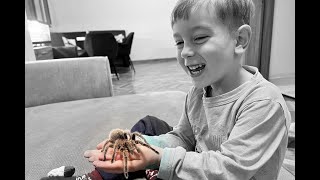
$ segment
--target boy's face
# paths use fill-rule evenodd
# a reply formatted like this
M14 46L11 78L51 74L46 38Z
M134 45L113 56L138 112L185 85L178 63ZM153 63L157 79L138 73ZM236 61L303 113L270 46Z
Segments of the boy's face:
M188 20L179 20L172 26L175 41L177 46L177 60L181 66L191 78L194 85L200 89L209 85L226 84L222 82L227 80L235 64L234 57L234 53L236 42L231 36L226 26L216 19L214 15L209 14L207 10L200 8L198 11L191 12Z

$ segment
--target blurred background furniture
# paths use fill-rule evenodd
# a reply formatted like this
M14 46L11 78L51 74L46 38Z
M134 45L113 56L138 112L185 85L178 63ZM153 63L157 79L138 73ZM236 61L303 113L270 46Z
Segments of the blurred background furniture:
M53 57L55 59L67 58L71 58L78 57L77 47L75 46L58 46L56 47L52 47Z
M113 34L115 36L120 35L118 34L122 34L125 38L126 36L126 31L124 30L100 30L98 31L90 31L92 32L99 33L103 33L107 32Z
M93 31L63 32L50 32L50 36L51 40L50 45L46 46L36 47L34 49L37 60L55 59L68 58L80 57L101 56L108 56L111 68L112 73L114 73L119 80L119 69L116 67L131 67L135 73L135 69L132 61L130 55L134 36L134 32L130 32L126 37L126 30L99 30L97 31ZM103 35L108 34L110 35Z
M35 55L36 60L42 60L51 59L55 58L53 56L53 51L51 46L41 46L39 47L33 47L33 48Z
M88 57L88 56L84 48L84 41L86 33L85 31L80 31L82 32L60 32L62 33L56 32L50 32L51 42L51 46L55 47L68 46L76 46L77 56L80 57ZM68 58L67 56L66 58Z
M124 66L128 66L130 65L134 71L135 73L135 69L131 60L130 56L131 50L134 34L134 32L130 32L126 38L125 36L123 43L119 43L119 47L118 52L117 59L122 59Z
M66 32L62 33L62 38L64 42L65 46L66 44L70 44L76 46L77 46L77 52L79 57L88 57L88 55L87 55L84 47L84 43L86 32L84 31L80 31L82 32Z
M113 34L112 33L104 32L88 32L85 37L84 47L86 51L89 56L107 56L109 60L110 64L113 69L115 74L116 74L118 80L120 79L119 78L116 67L114 61L117 56L118 50L118 44Z
M38 61L25 61L25 107L31 107L45 104L84 99L96 98L112 96L113 92L112 80L110 76L110 69L109 62L107 57L80 57L76 58L54 59Z
M60 33L50 32L51 44L53 46L63 46L65 45L62 39L63 35L64 34Z
M41 46L39 47L34 47L33 49L35 54L36 60L45 60L54 59L69 58L78 57L77 47L75 46Z
M87 32L83 31L78 31L76 32L50 32L51 41L51 45L54 46L67 46L71 45L76 46L78 47L78 56L81 57L88 57L88 56L85 52L84 43ZM89 32L100 33L105 33L107 32L112 34L115 36L117 36L122 35L125 40L126 38L126 31L124 30L99 30L95 31L91 31ZM124 42L120 42L118 43L122 43ZM80 47L81 50L79 50ZM129 65L128 63L127 66Z

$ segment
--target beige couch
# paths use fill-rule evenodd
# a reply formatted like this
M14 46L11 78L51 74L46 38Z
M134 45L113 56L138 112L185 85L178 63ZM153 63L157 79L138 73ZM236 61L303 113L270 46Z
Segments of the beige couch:
M109 64L106 57L91 57L89 58L79 58L37 61L25 63L25 174L26 180L36 180L46 175L49 170L64 165L73 165L76 169L75 175L80 175L93 170L93 167L83 156L84 151L95 148L97 144L106 138L111 129L116 128L130 129L138 120L148 115L155 116L164 120L172 126L177 124L181 114L186 93L178 91L153 92L141 94L117 96L113 96Z
M75 176L92 171L94 167L83 156L84 151L95 148L97 144L106 138L111 129L116 128L130 129L138 120L148 115L155 116L166 121L169 125L173 126L177 124L181 114L186 93L178 91L153 92L141 94L113 96L112 83L108 59L105 57L88 57L84 58L75 58L37 61L25 63L25 180L37 180L46 175L49 170L65 165L70 165L76 168ZM282 168L279 179L284 180L295 179L289 172Z

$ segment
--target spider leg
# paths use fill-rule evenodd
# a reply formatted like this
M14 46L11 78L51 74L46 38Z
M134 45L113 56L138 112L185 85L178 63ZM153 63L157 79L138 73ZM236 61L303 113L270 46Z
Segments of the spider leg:
M119 142L121 141L117 140L116 140L114 144L114 151L112 155L111 163L113 163L115 158L116 153L119 148Z
M130 154L133 154L134 149L136 149L132 146L133 142L132 144L131 140L127 140L124 144L126 149L127 149Z
M104 145L101 151L102 153L106 147L106 145L110 142L115 143L113 141L109 140L107 140Z
M134 136L137 136L141 138L141 140L142 138L144 142L147 142L145 138L143 137L141 133L137 132L130 133L132 134L132 139L135 140L136 140L136 137Z
M147 147L155 152L155 153L159 154L159 152L153 148L148 144L137 140L134 141L138 144L140 144Z
M106 154L109 147L113 148L114 147L113 144L110 144L106 149L104 152L104 160L103 161L107 160L106 159Z
M134 143L132 143L135 148L139 154L141 152L140 148L137 146L136 145L135 141Z
M127 156L128 151L126 150L123 151L123 155L124 161L123 160L124 164L124 175L127 180L128 178L128 166L127 168L128 154Z

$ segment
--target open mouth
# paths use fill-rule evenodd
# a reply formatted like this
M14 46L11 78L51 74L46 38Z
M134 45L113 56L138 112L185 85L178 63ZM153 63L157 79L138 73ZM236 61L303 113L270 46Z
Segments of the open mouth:
M191 76L196 77L194 76L199 76L205 67L205 64L195 64L197 65L193 65L187 66L191 75Z

